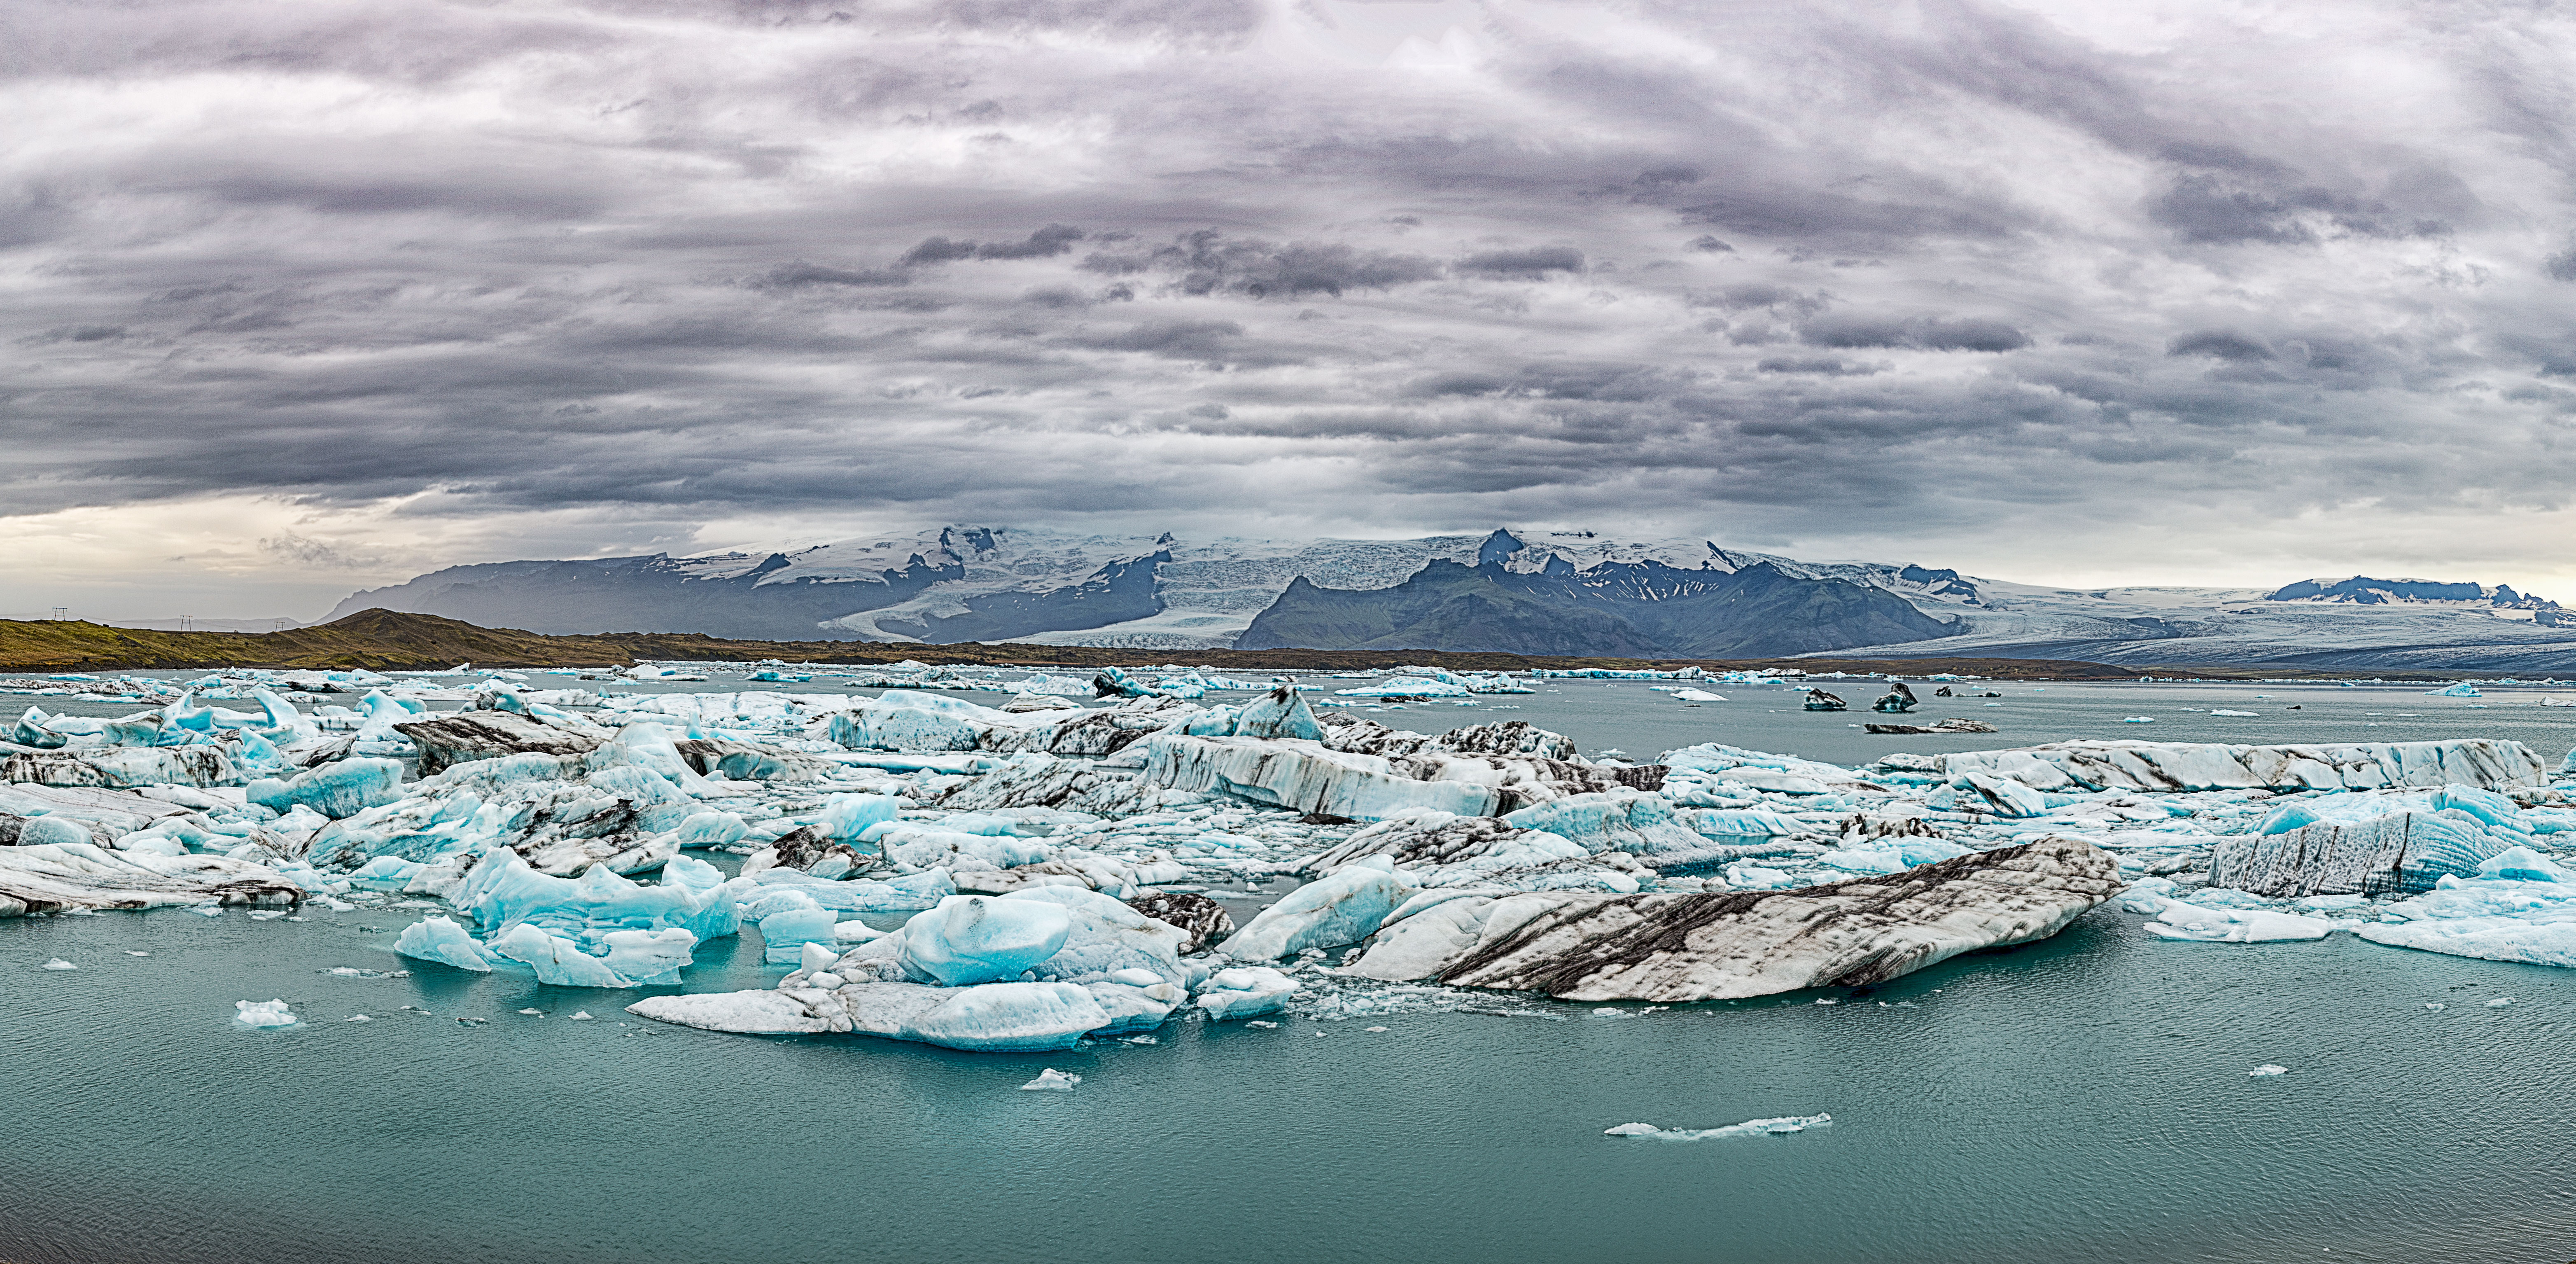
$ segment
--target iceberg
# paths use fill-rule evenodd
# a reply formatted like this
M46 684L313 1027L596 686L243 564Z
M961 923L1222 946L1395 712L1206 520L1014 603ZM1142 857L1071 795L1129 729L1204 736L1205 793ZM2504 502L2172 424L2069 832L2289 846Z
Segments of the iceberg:
M90 842L0 846L0 917L123 909L238 906L290 907L304 900L304 891L282 872L258 864L208 854L164 855L142 850L112 851Z
M1248 966L1216 971L1195 999L1195 1004L1213 1020L1248 1018L1283 1010L1297 987L1294 980L1280 971L1266 967Z
M1084 983L1103 980L1148 988L1158 983L1186 983L1193 973L1179 959L1189 933L1156 919L1111 896L1079 887L1050 885L1015 890L998 898L1003 905L1025 902L1053 905L1064 911L1069 929L1056 950L1032 966L1044 979Z
M838 939L838 910L815 906L773 912L759 918L756 923L764 944L764 963L773 964L802 963L807 948L820 944L836 943Z
M1317 881L1304 885L1264 910L1221 946L1223 954L1239 961L1270 961L1311 948L1328 948L1360 942L1375 932L1391 912L1411 895L1411 887L1397 873L1392 862L1381 856L1354 862Z
M1514 900L1544 902L1508 932L1482 931L1473 947L1419 975L1453 985L1539 991L1567 1001L1647 1000L1666 1003L1761 996L1819 986L1854 986L1885 981L1968 951L2047 938L2123 888L2115 859L2086 839L2051 835L2032 842L1969 854L1900 873L1782 891L1607 896L1531 894Z
M1677 818L1671 803L1661 795L1625 789L1577 794L1520 808L1499 818L1513 828L1542 831L1571 841L1590 851L1619 851L1647 857L1649 863L1662 856L1690 857L1706 848L1708 841Z
M953 987L1013 979L1058 953L1072 933L1074 920L1063 905L1037 900L957 895L908 919L903 930L902 962L908 972Z
M1143 779L1150 784L1193 792L1219 792L1263 804L1357 820L1378 820L1410 808L1427 808L1467 815L1494 815L1505 797L1501 787L1458 781L1420 781L1399 774L1385 757L1336 751L1318 743L1299 740L1157 734L1147 738Z
M553 936L535 926L523 922L492 938L489 947L492 952L533 967L540 981L552 985L617 989L636 986L638 982L614 971L603 959L584 953L572 939Z
M828 1022L812 1014L795 999L773 990L751 990L727 993L707 993L650 997L625 1007L628 1012L647 1019L719 1032L758 1035L791 1035L820 1034L832 1030Z
M1086 989L1066 983L1008 982L966 987L900 1026L899 1037L945 1047L984 1052L1032 1052L1074 1048L1086 1033L1110 1023L1110 1016Z
M2440 812L2401 811L2345 823L2319 822L2279 833L2231 836L2218 841L2210 856L2211 883L2274 898L2335 894L2382 895L2430 891L2444 875L2473 876L2481 864L2506 849L2508 842L2493 835L2478 818L2453 809Z
M394 949L397 954L414 959L436 961L462 969L484 973L492 972L491 954L454 920L444 916L433 915L405 929L397 938Z
M2193 791L2223 789L2320 790L2463 785L2487 790L2546 784L2542 760L2519 742L2484 739L2456 739L2429 742L2254 746L2116 741L2077 741L2017 750L1966 752L1927 757L1932 770L1954 777L1972 773L2014 780L2037 790Z
M46 786L128 788L167 785L206 787L240 786L244 780L225 750L211 744L169 747L105 747L51 750L12 754L0 760L0 781L33 783Z
M248 790L249 801L282 813L302 805L333 821L352 817L366 809L391 803L402 797L402 765L397 759L357 758L331 763L302 772L289 781L266 779L252 783Z

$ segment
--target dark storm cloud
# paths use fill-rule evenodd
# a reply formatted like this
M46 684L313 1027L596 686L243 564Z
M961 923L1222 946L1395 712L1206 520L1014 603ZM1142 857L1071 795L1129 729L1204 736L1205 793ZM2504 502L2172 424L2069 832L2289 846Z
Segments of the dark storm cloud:
M1043 519L1361 534L1536 520L1737 532L1847 555L1888 539L2126 550L2141 538L2242 541L2282 518L2369 503L2376 523L2560 502L2576 327L2561 283L2576 279L2576 58L2536 19L2334 6L2291 23L2185 6L2152 43L2112 21L1950 1L1900 23L1875 10L1812 3L1742 11L1651 0L1593 24L1579 8L1225 0L934 0L921 4L639 2L598 9L150 0L136 7L27 9L0 61L18 141L0 156L0 263L9 268L0 511L251 495L423 516L548 515L607 551L721 520ZM338 534L267 532L243 551L304 567L380 555Z
M1194 296L1233 292L1254 298L1319 294L1338 297L1351 290L1379 290L1440 277L1441 265L1425 257L1382 250L1363 250L1344 243L1294 242L1279 244L1259 239L1231 239L1214 228L1183 234L1167 245L1127 247L1090 254L1081 262L1082 269L1106 275L1161 274L1174 292Z
M2274 354L2270 348L2247 336L2229 330L2205 330L2182 335L2168 343L2166 350L2168 357L2204 356L2233 361L2270 360Z
M2031 345L2029 337L2009 324L1989 318L1898 317L1855 313L1826 315L1808 321L1800 327L1801 340L1813 346L1833 348L1901 348L1940 351L2007 352Z
M1581 273L1586 262L1581 251L1568 247L1556 246L1479 252L1462 257L1455 266L1462 273L1498 278L1542 280L1551 272Z

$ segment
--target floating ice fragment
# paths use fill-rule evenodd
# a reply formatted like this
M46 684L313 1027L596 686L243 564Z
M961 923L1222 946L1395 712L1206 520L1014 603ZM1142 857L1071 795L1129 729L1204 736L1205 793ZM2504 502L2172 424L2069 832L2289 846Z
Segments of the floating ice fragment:
M2487 1008L2496 1009L2509 1007L2516 1003L2515 998L2505 997L2493 999L2485 1003Z
M1036 1078L1020 1086L1020 1091L1069 1092L1081 1082L1082 1076L1064 1073L1048 1067Z
M2423 1007L2430 1011L2440 1011L2446 1009L2446 1003L2442 1002L2427 1002Z
M588 1021L593 1020L593 1016L585 1011L580 1011L570 1016L569 1021Z
M189 911L208 917L219 917L222 913L222 909L219 905L207 904L192 907Z
M282 999L273 999L268 1002L236 1001L236 1021L255 1027L283 1027L297 1024L300 1020L290 1012Z
M152 955L149 951L139 950L125 950L125 955L136 957L148 957Z
M2148 716L2123 717L2122 723L2136 724L2155 723L2154 717Z
M2265 1064L2255 1068L2248 1073L2249 1077L2267 1077L2287 1074L2288 1068L2273 1064Z
M1215 972L1194 1000L1210 1019L1243 1018L1284 1009L1288 999L1298 986L1287 974L1265 967L1235 967Z
M406 928L398 937L393 949L397 954L416 959L437 961L462 969L485 973L492 971L491 955L454 920L442 916L433 916Z
M2168 940L2242 943L2322 939L2341 927L2329 920L2258 909L2212 909L2177 901L2169 903L2143 929Z
M1276 1022L1264 1020L1254 1020L1245 1023L1244 1026L1268 1029L1274 1029L1280 1025Z
M66 960L59 958L53 958L46 961L41 968L46 970L61 971L76 970L77 966Z
M1374 1033L1383 1033L1390 1029L1384 1026L1373 1026L1363 1029L1367 1032Z
M2214 717L2249 718L2255 718L2257 713L2252 712L2222 709L2213 709L2207 713Z
M368 1016L360 1014L358 1015L353 1015L343 1020L345 1022L367 1022L374 1021Z
M1814 1116L1759 1119L1717 1128L1698 1130L1667 1130L1643 1123L1628 1123L1605 1130L1604 1135L1670 1141L1694 1141L1706 1139L1792 1134L1810 1129L1830 1126L1831 1120L1829 1113Z
M522 1015L542 1016L543 1011L535 1008L523 1008L515 1012Z

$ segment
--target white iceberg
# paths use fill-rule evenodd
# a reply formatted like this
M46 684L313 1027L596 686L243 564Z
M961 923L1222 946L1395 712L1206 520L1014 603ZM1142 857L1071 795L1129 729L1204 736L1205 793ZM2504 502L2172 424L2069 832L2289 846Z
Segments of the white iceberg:
M1056 954L1072 933L1073 919L1063 905L1037 900L1014 900L976 895L959 895L946 898L936 907L914 915L904 926L900 959L908 972L952 987L1014 979Z
M253 1027L270 1028L292 1026L301 1021L290 1011L283 1000L273 999L267 1002L237 1001L235 1021Z
M1241 961L1270 961L1310 948L1328 948L1360 942L1375 932L1390 914L1412 894L1412 888L1396 872L1393 863L1381 856L1355 862L1297 889L1264 910L1220 947L1227 956Z
M1691 1141L1773 1135L1787 1135L1830 1125L1832 1117L1828 1113L1813 1116L1758 1119L1723 1127L1697 1130L1677 1129L1669 1130L1642 1123L1623 1124L1604 1131L1607 1136L1668 1141Z

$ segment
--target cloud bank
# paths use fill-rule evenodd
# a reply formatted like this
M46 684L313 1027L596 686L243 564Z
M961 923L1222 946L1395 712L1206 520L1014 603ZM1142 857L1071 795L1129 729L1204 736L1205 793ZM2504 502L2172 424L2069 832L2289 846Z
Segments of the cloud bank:
M735 546L959 519L1218 534L1409 534L1520 522L1684 532L1810 557L1871 556L2061 582L2259 582L2391 568L2564 592L2576 400L2576 22L2532 6L1498 3L1329 0L974 0L478 5L352 0L326 6L149 1L120 7L20 6L1 39L0 303L0 511L22 546L0 615L79 594L148 605L191 585L306 604L448 561Z

